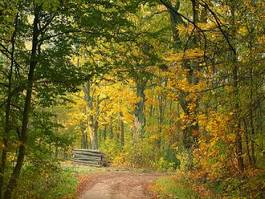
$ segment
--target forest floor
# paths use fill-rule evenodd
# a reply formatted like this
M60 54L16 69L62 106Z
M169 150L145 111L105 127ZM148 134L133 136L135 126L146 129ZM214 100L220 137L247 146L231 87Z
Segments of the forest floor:
M79 183L77 195L77 199L149 199L156 198L154 194L151 190L152 184L158 177L164 176L167 174L163 174L154 172L138 171L134 171L111 169L104 170L100 170L92 171L89 173L80 174L79 179Z

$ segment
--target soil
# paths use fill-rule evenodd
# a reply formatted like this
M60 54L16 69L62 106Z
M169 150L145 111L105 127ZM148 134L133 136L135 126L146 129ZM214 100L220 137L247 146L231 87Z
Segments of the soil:
M78 194L77 198L80 199L152 199L157 197L151 192L151 184L162 174L152 173L140 173L125 171L121 172L120 170L116 172L112 171L110 172L94 173L83 176L80 177L80 182L78 190Z

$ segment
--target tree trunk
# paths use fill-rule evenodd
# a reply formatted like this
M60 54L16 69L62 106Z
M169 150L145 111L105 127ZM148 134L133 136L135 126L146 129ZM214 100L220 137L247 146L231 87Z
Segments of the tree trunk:
M23 112L22 119L22 124L19 141L20 141L20 145L18 150L18 154L15 167L14 168L7 186L7 188L4 194L4 199L11 199L13 191L17 185L17 181L19 177L23 165L25 154L25 150L26 150L25 146L27 141L27 136L29 117L30 110L31 106L32 90L34 79L34 73L37 62L36 58L37 56L37 52L38 38L39 32L38 28L40 8L36 7L34 11L33 33L32 42L32 47L30 61L28 76L26 91L26 95L25 99Z
M181 17L178 16L177 13L176 13L172 10L168 8L167 9L170 15L171 25L172 34L173 46L175 48L181 48L181 42L179 38L179 32L177 28L176 28L179 24L184 23ZM180 7L180 2L181 1L177 0L174 7L175 10L178 11Z
M8 139L10 128L11 130L10 123L10 116L11 106L12 94L12 90L13 80L12 82L13 75L14 63L15 59L14 57L15 47L16 37L18 22L18 13L15 18L14 24L15 28L11 38L11 42L12 48L11 46L10 68L8 76L8 87L7 94L8 96L6 101L5 112L5 123L3 135L3 147L1 156L0 171L0 199L2 199L3 195L4 179L5 170L7 157Z
M121 111L120 114L120 143L123 148L124 144L125 138L124 135L125 137L124 132L124 128L123 115Z
M252 160L251 164L254 168L256 165L255 147L255 132L254 119L254 115L253 113L254 111L252 106L250 106L250 125L251 133L250 137L251 137L250 141L251 145L250 144L251 150L251 152ZM250 103L251 105L254 100L254 93L253 88L254 90L253 73L253 68L254 68L252 64L250 66L250 72L249 70L250 76ZM251 35L249 43L250 53L250 60L254 59L253 58L253 49L252 51L253 45L253 39ZM254 27L252 27L252 32L254 31Z
M252 159L250 154L249 139L248 132L249 134L248 129L248 125L246 121L246 119L242 120L244 121L244 127L245 131L244 129L245 139L246 147L247 155L249 162L250 166L252 163Z
M87 118L88 120L88 126L90 138L91 148L95 150L98 149L98 122L97 113L90 113ZM89 81L84 85L83 90L83 91L85 95L85 99L87 103L87 107L89 110L93 110L95 108L93 102L93 97L91 94L91 82ZM96 108L98 108L97 106Z
M102 137L104 141L106 140L107 130L107 125L105 123L103 133L102 132Z
M109 135L110 139L113 139L114 135L113 134L113 122L112 118L110 118L110 122L109 126L110 130Z
M141 138L144 136L145 118L144 112L145 96L144 92L145 90L146 84L146 80L142 80L138 79L137 81L136 79L136 93L138 98L139 96L139 101L136 105L135 110L135 127L136 131L134 137L136 139Z
M195 139L193 136L193 132L198 131L198 123L197 121L193 121L188 123L186 127L183 131L183 143L185 148L186 148L188 155L188 168L191 168L193 165L193 160L192 149ZM175 7L174 5L175 12L171 10L173 9L167 8L171 17L171 19L172 33L175 46L173 47L176 49L180 49L180 46L181 40L178 33L177 26L182 23L183 23L182 19L177 13L180 6L178 1L177 0ZM195 72L196 68L196 63L192 63L191 61L189 62L185 62L183 65L183 69L187 70L188 71L186 77L189 83L192 84L197 84L199 80L196 77ZM193 101L189 101L186 99L187 95L188 94L183 91L181 91L179 97L179 103L185 114L188 116L192 115L190 109L189 111L189 107L190 103L196 103L196 107L195 110L198 106L198 100L197 98L195 102ZM192 5L193 17L193 23L195 24L199 22L198 4L195 0L191 0ZM198 41L198 39L196 35L195 35L192 40L192 46L196 46Z
M89 131L90 135L91 149L96 150L98 149L98 122L94 120L93 116L90 116Z
M88 145L87 132L85 128L82 128L81 131L82 135L81 140L81 148L84 149L88 149Z
M251 106L250 108L250 120L251 136L251 141L250 139L251 145L251 151L252 161L252 165L254 168L256 164L255 147L255 129L254 125L253 110ZM253 102L253 84L252 69L251 71L251 93L250 102Z
M158 120L159 134L158 147L161 151L162 149L162 143L163 139L162 141L163 136L162 134L162 130L164 119L166 104L166 100L167 100L165 95L163 93L159 93L158 98L159 106L158 104L159 112ZM167 82L165 78L162 78L160 81L160 86L164 87L163 86L167 87ZM163 84L164 82L164 86Z
M237 57L236 52L231 52L231 59L233 67L233 79L232 81L234 98L235 102L234 107L235 114L234 112L235 127L234 128L236 136L236 152L238 164L238 167L241 172L244 170L243 152L242 143L242 139L240 129L241 131L241 127L239 115L239 107L240 109L239 102L239 90L238 79L239 67L237 61ZM231 21L232 31L232 37L234 38L236 33L235 24L235 6L233 1L230 10L231 8L231 17L232 23Z

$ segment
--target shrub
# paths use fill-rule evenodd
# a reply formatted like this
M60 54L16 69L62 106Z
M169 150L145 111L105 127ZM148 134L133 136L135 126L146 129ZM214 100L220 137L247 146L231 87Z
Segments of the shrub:
M155 167L155 163L158 159L158 156L155 147L150 144L149 144L147 139L142 139L135 142L128 142L124 147L123 151L113 159L113 164L119 166L126 166L134 168L153 168Z
M161 177L163 178L159 178L155 183L153 187L154 192L156 193L158 198L165 199L173 199L177 198L186 199L194 199L199 198L199 196L192 188L191 184L186 180L184 178L180 179L173 177Z
M108 160L113 161L113 159L119 155L122 149L122 148L119 142L117 141L119 140L113 139L108 139L110 138L107 139L101 144L100 149L103 153L104 152Z
M58 199L62 198L67 199L73 198L76 191L77 184L77 180L74 176L72 172L68 170L64 170L60 169L57 165L51 164L44 164L39 166L33 165L27 165L23 170L17 187L14 194L14 198L19 199Z
M156 165L157 165L158 170L163 171L173 171L177 169L178 167L179 169L179 164L177 162L173 162L165 159L164 157L160 157L160 158L157 163Z

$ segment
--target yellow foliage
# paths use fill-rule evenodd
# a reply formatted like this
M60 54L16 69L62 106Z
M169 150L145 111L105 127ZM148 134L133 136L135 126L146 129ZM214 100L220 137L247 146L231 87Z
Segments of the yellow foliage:
M203 30L211 30L217 28L216 23L209 21L211 22L203 23L198 23L198 27L199 27Z
M243 36L246 36L248 32L247 28L245 26L241 26L238 31L239 34Z
M178 30L181 37L184 37L189 34L192 33L193 29L194 31L194 26L191 24L186 25L182 24L181 24L177 26L177 30Z
M263 35L258 38L258 42L261 44L265 44L265 35Z
M171 63L177 62L181 62L185 60L193 59L197 59L203 57L204 55L204 51L202 49L198 48L191 48L193 49L188 49L184 52L174 52L166 54L164 57L165 60Z
M217 178L221 176L226 172L227 172L235 167L231 166L232 163L228 163L229 159L225 156L233 157L235 138L235 133L230 131L229 126L231 122L233 115L226 113L221 113L213 111L207 114L199 114L198 119L201 130L205 132L200 134L199 143L199 148L195 150L194 154L197 161L200 166L203 170L207 171L209 178Z

